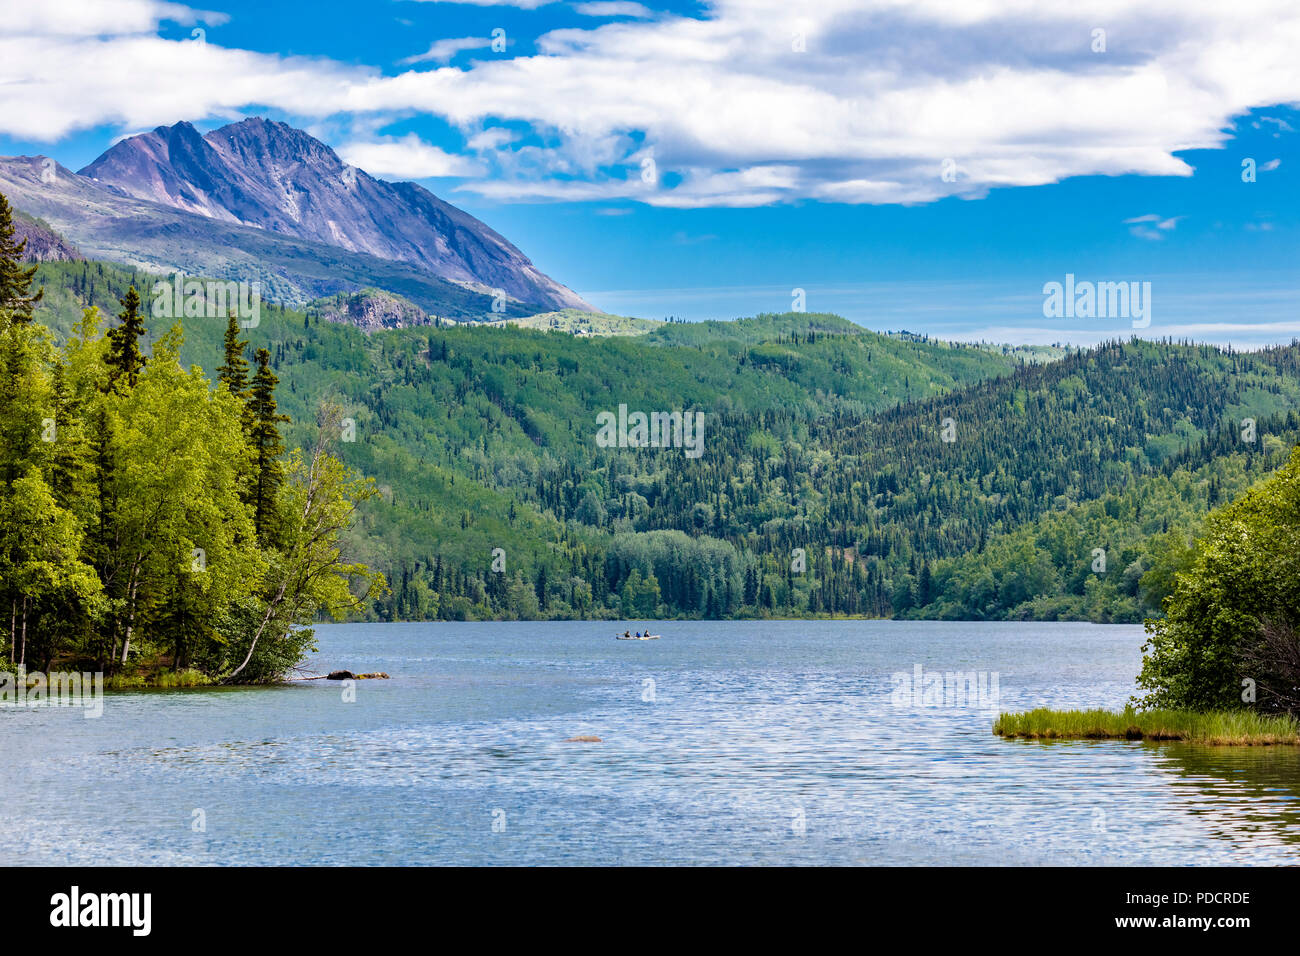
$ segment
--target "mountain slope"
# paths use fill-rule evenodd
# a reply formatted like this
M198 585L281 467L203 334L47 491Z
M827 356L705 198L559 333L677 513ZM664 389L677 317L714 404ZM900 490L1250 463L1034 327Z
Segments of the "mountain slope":
M127 195L221 221L250 226L383 259L409 263L439 277L489 290L498 289L536 309L591 308L570 290L541 273L517 248L483 223L413 183L388 183L343 163L331 148L304 132L279 122L252 117L202 135L187 121L130 137L116 144L79 173Z
M77 249L46 223L31 216L16 208L13 212L13 220L15 239L25 241L22 259L28 262L50 262L79 260L81 256Z
M602 615L730 616L850 614L968 618L1045 617L1133 620L1154 612L1186 536L1208 508L1275 468L1300 432L1300 345L1245 354L1168 343L1126 342L1072 353L1058 363L1028 364L985 348L884 337L827 314L770 315L729 323L660 325L646 334L600 337L536 331L507 325L362 331L273 307L248 338L273 354L282 409L294 417L289 445L307 442L313 404L325 394L341 400L356 424L356 441L339 447L348 463L375 477L385 495L365 509L356 552L385 572L396 592L377 611L383 618ZM603 448L596 443L596 414L622 405L634 411L698 410L706 414L702 456L693 459L674 448ZM112 309L130 275L102 263L50 263L39 268L48 293L38 316L66 333L80 301ZM220 362L222 322L187 320L184 359L212 371ZM490 571L492 549L508 551L507 575ZM1108 554L1105 572L1092 570L1098 547ZM1245 418L1255 419L1254 442L1242 437ZM800 548L807 567L796 571L791 558Z
M182 272L191 276L261 283L263 299L295 306L338 293L376 286L410 299L428 313L460 320L534 314L538 308L507 298L502 313L494 310L494 297L490 292L438 277L414 264L383 259L186 211L131 196L39 157L0 158L0 190L16 208L46 221L90 257L113 261L155 273Z

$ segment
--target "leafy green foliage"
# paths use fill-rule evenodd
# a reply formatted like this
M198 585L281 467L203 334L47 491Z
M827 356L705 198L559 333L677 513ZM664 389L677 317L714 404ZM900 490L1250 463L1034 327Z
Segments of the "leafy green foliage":
M1167 617L1148 624L1149 638L1139 684L1149 692L1145 699L1150 705L1200 709L1236 707L1257 701L1264 709L1300 710L1294 704L1296 628L1300 623L1300 448L1281 470L1209 516L1186 571L1178 576L1173 593L1166 602Z
M47 671L65 661L115 672L125 683L147 671L197 672L202 679L276 680L297 663L311 643L310 624L323 612L346 614L382 589L382 577L343 557L341 542L356 504L373 492L327 450L338 433L336 420L325 421L307 466L297 454L284 466L274 394L276 380L264 352L247 400L180 359L184 343L179 324L157 335L147 358L139 343L146 335L139 297L132 284L122 296L121 323L104 332L98 308L86 308L57 349L49 330L14 309L0 309L0 599L9 619L0 643L11 664L31 664ZM259 520L276 532L258 540ZM23 286L11 298L35 302Z

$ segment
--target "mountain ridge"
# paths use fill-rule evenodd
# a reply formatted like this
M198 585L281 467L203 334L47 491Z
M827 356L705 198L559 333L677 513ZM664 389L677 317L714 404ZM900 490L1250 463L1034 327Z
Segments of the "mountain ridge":
M420 267L443 279L503 292L521 302L551 309L569 308L596 311L573 291L540 272L525 255L492 228L413 182L388 183L343 162L328 145L285 123L255 116L202 134L187 120L121 140L77 173L130 196L216 220L243 225Z

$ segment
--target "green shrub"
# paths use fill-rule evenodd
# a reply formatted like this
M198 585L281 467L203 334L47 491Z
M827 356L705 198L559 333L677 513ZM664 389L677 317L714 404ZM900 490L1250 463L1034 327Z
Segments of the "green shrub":
M1295 648L1295 627L1300 621L1300 452L1297 448L1289 463L1234 501L1210 514L1189 568L1178 575L1173 593L1165 601L1166 618L1147 622L1148 639L1138 684L1148 692L1138 703L1145 707L1167 707L1200 710L1237 707L1257 702L1264 710L1295 710L1278 691L1288 686L1286 634Z

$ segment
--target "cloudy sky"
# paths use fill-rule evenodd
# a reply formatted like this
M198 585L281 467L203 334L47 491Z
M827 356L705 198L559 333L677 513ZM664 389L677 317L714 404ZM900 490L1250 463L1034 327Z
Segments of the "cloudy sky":
M606 310L652 317L713 318L789 309L797 287L811 310L837 311L871 327L1016 341L1091 341L1131 329L1127 320L1043 317L1043 283L1065 279L1152 282L1152 321L1142 334L1246 343L1290 340L1300 334L1299 204L1300 6L1292 0L1249 4L1108 0L1048 4L1031 0L816 0L724 0L702 3L386 0L215 0L212 10L148 0L0 0L0 154L48 154L75 170L124 135L187 118L205 130L248 115L267 115L303 126L375 176L419 181L506 234L548 272Z

